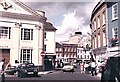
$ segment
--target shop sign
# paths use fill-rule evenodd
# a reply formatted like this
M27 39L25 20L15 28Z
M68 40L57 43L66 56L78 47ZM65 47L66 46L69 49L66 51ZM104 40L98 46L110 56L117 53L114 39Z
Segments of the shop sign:
M0 46L0 48L8 48L8 46Z

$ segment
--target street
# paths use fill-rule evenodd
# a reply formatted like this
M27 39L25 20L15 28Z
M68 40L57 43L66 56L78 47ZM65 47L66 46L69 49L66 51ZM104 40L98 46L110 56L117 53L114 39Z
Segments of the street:
M100 82L100 77L96 76L92 76L89 74L83 74L85 73L81 74L79 68L80 67L75 68L75 72L64 72L61 70L55 71L52 73L43 75L36 77L30 77L20 78L16 76L6 77L6 82L14 82L12 81L16 82L20 81L18 82L25 82L29 81L27 82L33 81L31 82L35 81L35 82L40 80L44 81L48 81L48 80L53 82L54 81L58 81L56 82L61 81L65 81L63 80L67 81L65 80L74 81L75 80L76 81L91 82L95 81L96 82L96 81L99 82Z

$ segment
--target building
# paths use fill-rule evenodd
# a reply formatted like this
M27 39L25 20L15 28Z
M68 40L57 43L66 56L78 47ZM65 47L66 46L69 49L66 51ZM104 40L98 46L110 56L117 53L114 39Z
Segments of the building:
M50 23L48 22L45 23L47 24L43 27L45 27L44 30L44 49L45 55L44 60L45 70L50 70L54 68L55 66L56 53L55 48L55 43L56 45L55 40L55 33L57 29Z
M119 15L120 11L119 13L120 4L120 0L116 1L118 2L111 2L113 3L108 2L107 4L108 18L108 42L109 40L108 44L107 53L109 55L114 55L120 52L120 35L119 31L120 25L120 18L119 20L120 14Z
M70 44L62 43L63 47L63 53L64 51L63 56L63 61L67 61L72 62L76 61L77 57L77 45L75 44Z
M105 0L101 0L95 7L92 13L91 18L91 23L90 27L91 25L92 35L92 48L93 54L97 57L95 58L102 59L100 58L104 59L119 53L120 49L119 50L120 45L119 44L120 40L119 27L120 29L119 24L120 24L119 21L119 8L120 4L119 6L120 1L119 0L115 2L108 2ZM99 31L100 28L100 33ZM101 43L100 45L98 44Z
M97 60L101 60L101 57L105 55L107 50L108 40L108 23L107 12L108 14L107 10L107 6L105 2L102 1L98 2L98 3L94 8L91 15L91 20L90 18L91 22L91 26L90 24L92 36L91 37L92 52L92 53L96 59Z
M75 44L63 43L65 42L60 43L56 42L56 61L60 62L59 63L63 61L73 62L76 61L77 55L77 45Z
M85 34L81 34L83 33L79 31L79 29L74 33L76 34L71 35L73 34L70 34L69 41L69 43L73 44L77 44L77 59L78 63L80 61L90 61L91 55L90 56L91 48L91 34L89 33Z
M43 58L40 53L43 51L44 43L44 28L47 18L45 17L45 13L41 12L41 14L33 10L29 7L27 6L23 3L17 0L1 0L0 3L0 15L1 13L0 20L0 58L6 58L6 63L10 62L12 66L18 63L22 63L26 61L34 63L36 65L43 65Z
M83 61L90 61L91 55L90 56L91 48L91 37L90 33L85 34L87 35L82 35L82 32L78 31L76 31L75 34L72 35L71 33L68 41L64 41L60 43L56 43L56 59L63 61L71 61L69 62L73 61L75 62L78 61L76 62Z
M57 42L56 43L56 62L59 62L63 61L64 57L64 51L63 53L64 48L63 50L63 45L61 43Z

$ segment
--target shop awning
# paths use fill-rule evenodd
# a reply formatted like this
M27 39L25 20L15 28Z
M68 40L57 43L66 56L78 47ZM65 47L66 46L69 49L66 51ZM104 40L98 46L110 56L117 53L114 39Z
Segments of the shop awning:
M120 53L120 52L110 52L106 52L106 54L100 57L103 59L108 59L108 58L116 55L120 55L119 53Z

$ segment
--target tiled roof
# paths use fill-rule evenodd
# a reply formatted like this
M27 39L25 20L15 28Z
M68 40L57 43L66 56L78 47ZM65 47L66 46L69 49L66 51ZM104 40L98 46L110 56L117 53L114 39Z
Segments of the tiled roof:
M56 31L57 30L51 23L47 22L46 23L45 28L44 26L45 31Z

